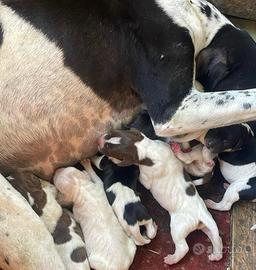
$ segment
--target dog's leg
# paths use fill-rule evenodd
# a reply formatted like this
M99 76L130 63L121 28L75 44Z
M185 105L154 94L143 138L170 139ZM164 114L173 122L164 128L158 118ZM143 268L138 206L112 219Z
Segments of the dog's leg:
M170 120L162 124L154 123L154 127L157 135L162 136L174 136L194 132L201 130L245 122L256 119L256 89L248 89L250 90L237 91L215 92L208 92L202 93L195 90L191 91L183 100L174 114L170 116Z
M174 215L172 216L171 217L171 225L170 223L172 239L175 245L175 253L169 255L164 258L164 263L168 264L170 265L175 264L181 260L187 253L189 250L188 243L187 245L186 238L187 236L190 231L190 225L188 224L184 221L184 217L179 217L179 215Z
M81 163L82 164L86 171L89 175L92 181L96 184L104 185L102 181L97 174L96 174L91 165L91 163L89 159L84 159L86 160L82 160Z
M209 213L209 217L206 218L208 219L203 221L203 222L206 227L204 227L201 229L208 237L212 243L213 247L213 252L208 257L210 261L218 261L222 259L223 255L222 251L223 249L223 245L221 237L219 235L219 231L217 226L215 222Z
M235 182L231 184L230 184L226 191L222 200L218 203L215 202L211 200L205 200L205 203L208 208L221 211L229 211L234 203L240 200L239 191L247 190L251 188L247 183L248 182Z

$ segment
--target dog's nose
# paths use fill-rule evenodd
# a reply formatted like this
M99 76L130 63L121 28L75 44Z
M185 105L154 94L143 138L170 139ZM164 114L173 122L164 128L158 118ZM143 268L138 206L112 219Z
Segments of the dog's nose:
M104 147L105 141L105 135L103 135L99 137L97 141L99 147L102 148Z

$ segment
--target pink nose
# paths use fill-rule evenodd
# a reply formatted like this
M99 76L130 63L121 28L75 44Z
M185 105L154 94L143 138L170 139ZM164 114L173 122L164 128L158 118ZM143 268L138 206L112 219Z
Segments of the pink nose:
M99 137L97 141L98 144L100 148L103 148L105 143L105 135L103 135Z

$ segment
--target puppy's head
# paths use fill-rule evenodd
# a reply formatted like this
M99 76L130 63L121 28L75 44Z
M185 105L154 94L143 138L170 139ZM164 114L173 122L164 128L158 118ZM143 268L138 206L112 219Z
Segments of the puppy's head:
M135 129L131 129L129 130L114 130L102 136L98 139L98 143L100 152L107 156L116 164L120 166L129 166L133 164L138 164L151 166L153 162L148 159L144 158L139 158L142 156L140 152L143 148L138 147L139 144L143 144L144 140L148 140L142 133Z
M63 168L59 169L55 172L53 180L56 187L64 197L66 202L73 202L75 198L74 197L82 182L89 180L88 181L90 180L89 175L85 172L80 171L77 169L73 167L69 167L67 168Z
M247 139L250 135L246 127L240 124L241 125L235 125L218 128L214 129L210 129L206 134L204 139L204 143L207 148L213 153L219 153L230 150L231 151L236 151L240 149L244 144Z

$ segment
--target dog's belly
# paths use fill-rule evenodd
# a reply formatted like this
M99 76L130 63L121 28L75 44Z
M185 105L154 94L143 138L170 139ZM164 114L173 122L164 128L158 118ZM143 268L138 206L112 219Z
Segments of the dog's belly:
M232 165L222 160L219 160L220 164L220 169L223 176L229 183L232 183L236 181L247 180L256 176L256 163L251 163L244 165L237 165L239 166Z

